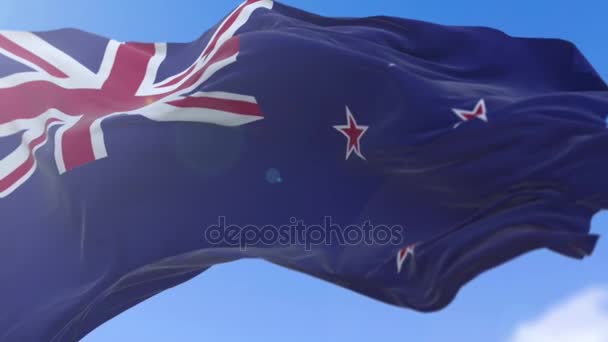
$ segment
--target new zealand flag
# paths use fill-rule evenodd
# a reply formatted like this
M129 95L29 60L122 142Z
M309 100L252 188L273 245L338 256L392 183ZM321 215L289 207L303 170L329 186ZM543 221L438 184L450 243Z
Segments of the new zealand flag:
M591 253L598 237L589 234L590 217L608 205L608 87L572 43L560 40L514 38L489 28L451 27L392 17L325 18L268 0L248 0L193 43L123 43L76 30L0 32L0 341L76 341L104 322L145 299L196 276L213 265L242 258L258 258L330 281L382 301L423 312L446 307L463 285L482 272L532 250L544 248L579 259Z

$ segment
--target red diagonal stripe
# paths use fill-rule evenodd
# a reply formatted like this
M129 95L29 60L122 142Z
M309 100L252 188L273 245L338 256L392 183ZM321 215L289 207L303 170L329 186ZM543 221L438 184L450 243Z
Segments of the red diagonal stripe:
M61 120L55 119L49 119L46 123L45 128L42 134L38 137L30 142L28 146L29 152L29 156L27 160L26 160L8 175L4 178L0 180L0 193L6 190L18 181L31 170L34 166L35 161L34 156L34 151L37 147L45 142L48 134L47 130L51 124Z
M201 56L206 57L216 46L222 34L226 32L234 23L240 14L246 6L250 5L261 0L250 0L230 15L230 16L217 32L212 40L205 49ZM191 65L186 72L167 83L162 85L161 88L168 87L176 84L191 74L195 66Z
M162 88L169 87L171 86L178 83L186 77L190 76L195 67L195 65L192 65L186 72L177 77L173 79L169 82L159 87Z
M162 88L160 89L171 86L178 83L187 77L190 77L189 81L179 87L180 90L188 87L194 83L204 72L206 70L212 65L223 60L231 57L238 53L240 48L240 41L239 37L232 37L223 44L212 58L208 61L206 63L204 67L193 75L192 76L192 72L195 66L194 65L189 68L188 71L178 77L163 85L158 88Z
M224 60L232 57L239 53L240 45L240 41L239 37L233 37L222 45L213 57L207 62L203 68L192 75L181 85L173 92L176 92L187 88L191 86L200 79L206 70L213 65Z
M238 17L244 8L261 0L248 0L245 4L232 13L228 19L224 23L220 29L217 32L213 39L204 51L202 55L204 57L208 55L215 47L218 41L222 34L226 32L235 22Z
M62 78L67 78L68 76L58 69L46 61L35 55L29 51L16 44L4 36L0 34L0 47L11 53L32 63L36 65L52 76Z

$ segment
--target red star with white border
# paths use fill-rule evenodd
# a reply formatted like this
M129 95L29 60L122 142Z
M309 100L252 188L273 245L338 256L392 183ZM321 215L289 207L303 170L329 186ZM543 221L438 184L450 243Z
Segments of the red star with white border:
M477 103L475 107L472 111L459 109L451 109L462 121L455 125L454 128L458 127L463 122L475 119L479 119L483 121L488 122L486 105L484 99L480 99Z
M396 259L398 273L400 273L402 269L404 263L408 258L410 255L413 259L415 256L415 249L416 245L412 244L403 248L398 251Z
M338 125L332 126L347 138L346 155L345 159L348 160L353 152L359 157L364 160L366 159L361 152L361 138L367 130L369 126L358 125L354 117L350 111L348 107L346 107L346 115L347 121L346 125Z

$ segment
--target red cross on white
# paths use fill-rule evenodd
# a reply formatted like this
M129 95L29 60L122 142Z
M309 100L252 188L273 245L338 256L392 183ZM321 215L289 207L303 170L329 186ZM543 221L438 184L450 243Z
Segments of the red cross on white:
M361 151L361 139L362 137L369 127L367 126L358 125L354 117L350 111L348 107L346 107L346 117L347 121L345 125L338 125L332 126L347 138L346 155L345 159L348 160L351 154L354 153L363 160L367 159L363 155Z
M479 119L483 121L488 122L486 106L484 99L480 99L473 110L452 109L453 113L457 115L462 121L456 124L455 127L456 127L463 123L463 122L475 119Z
M29 179L37 167L35 152L49 140L49 127L59 126L54 138L55 144L54 158L60 174L108 156L101 121L115 115L142 115L152 120L164 122L173 121L202 122L230 126L243 125L263 118L255 97L223 92L199 92L186 96L220 70L235 62L240 50L240 39L235 34L257 8L272 8L273 2L269 0L248 0L231 13L218 27L196 61L183 70L160 81L156 81L158 71L167 54L167 43L123 43L111 40L106 47L99 71L95 73L64 52L33 33L25 32L0 32L0 54L34 70L11 74L0 78L0 138L22 133L20 146L0 160L0 198L7 196Z

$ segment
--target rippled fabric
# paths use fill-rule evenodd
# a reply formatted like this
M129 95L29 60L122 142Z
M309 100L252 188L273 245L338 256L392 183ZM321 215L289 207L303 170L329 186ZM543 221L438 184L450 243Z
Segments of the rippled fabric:
M214 265L242 258L257 258L312 275L388 303L421 311L439 310L449 304L462 286L480 273L534 249L545 248L578 259L590 254L598 237L589 233L590 216L608 205L608 87L572 43L559 40L514 38L489 28L453 27L391 17L325 18L267 0L247 1L195 42L162 44L121 43L76 30L28 33L5 32L0 37L0 315L0 341L74 341L131 306L195 276ZM306 246L269 238L243 247L226 242L208 241L207 228L223 220L229 226L289 225L294 220L322 226L329 219L342 232L350 225L378 224L404 227L402 240L392 243L334 241Z

